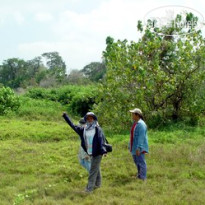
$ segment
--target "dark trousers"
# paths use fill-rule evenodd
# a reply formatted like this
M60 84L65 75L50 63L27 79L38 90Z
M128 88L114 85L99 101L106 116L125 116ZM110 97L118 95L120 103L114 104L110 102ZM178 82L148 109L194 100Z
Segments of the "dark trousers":
M94 191L92 190L96 187L100 187L101 185L101 180L102 180L100 168L100 164L102 159L102 155L98 155L100 156L92 157L91 160L91 167L89 173L87 189L89 191Z

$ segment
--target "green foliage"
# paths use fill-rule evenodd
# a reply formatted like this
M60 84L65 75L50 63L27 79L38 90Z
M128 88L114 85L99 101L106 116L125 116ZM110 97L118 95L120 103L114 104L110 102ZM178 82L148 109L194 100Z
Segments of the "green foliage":
M106 67L104 61L103 63L97 62L93 62L89 64L84 67L81 71L84 75L87 78L93 82L93 81L96 82L102 79L105 75L106 71Z
M72 70L64 81L64 84L77 85L88 85L93 83L87 78L86 78L82 72L82 70L79 70L75 69L73 70Z
M205 41L200 31L194 29L195 27L185 30L181 28L168 27L154 28L150 26L154 23L148 23L144 29L142 37L137 42L119 41L115 41L110 37L106 38L107 46L104 52L104 56L107 70L105 82L99 88L99 103L94 110L104 119L106 119L106 124L117 127L115 129L128 128L127 123L129 120L128 110L137 107L141 108L149 125L153 127L158 126L170 120L176 121L189 118L189 121L196 124L200 114L204 113L205 101L205 91L204 87L205 77L205 72L204 68L205 62ZM142 22L138 21L138 28L141 32L143 29ZM178 22L182 21L182 17L177 16ZM188 13L187 18L195 18Z
M66 66L62 58L58 53L59 52L51 52L49 53L45 53L40 56L34 58L34 59L26 61L22 59L16 58L11 58L4 61L2 65L0 65L0 83L4 85L4 86L8 86L12 88L17 88L21 87L26 88L29 86L35 86L43 84L43 86L50 86L55 84L56 83L61 84L61 83L65 78ZM43 64L43 62L42 57L45 61L46 59L47 67Z
M17 117L26 120L32 120L30 121L37 120L54 120L59 121L59 119L61 119L62 112L67 109L66 108L66 107L62 105L58 102L54 102L46 99L34 99L27 97L23 96L19 96L21 97L19 98L21 106L20 106L18 111L14 117L16 116Z
M12 88L17 88L22 87L24 88L28 86L34 86L38 84L44 75L46 69L42 64L41 57L37 57L32 60L24 61L23 59L13 58L4 61L2 66L1 64L0 69L0 81L4 86L8 86Z
M0 89L0 115L4 115L8 113L13 111L17 111L20 105L19 98L15 95L13 90L7 87L8 88L5 87L1 88Z
M60 82L65 78L66 69L66 65L62 58L59 54L58 52L48 52L50 53L45 53L41 55L46 58L47 62L47 64L49 71L50 74L55 76L59 83Z
M12 88L16 88L22 86L23 88L25 80L28 80L28 66L27 62L22 59L14 58L10 58L12 59L5 60L0 68L0 82L5 85L3 86L8 86Z
M89 111L92 110L94 103L95 105L96 93L97 95L96 89L85 89L81 90L77 93L76 94L71 100L69 104L68 109L70 112L71 110L73 114L83 116Z
M55 93L53 93L51 94L50 90L44 88L36 87L38 88L33 88L29 89L27 93L26 92L25 96L35 99L46 99L56 101L56 97Z
M59 102L63 105L68 105L68 111L73 113L74 114L82 116L87 112L92 109L93 105L94 105L97 94L97 90L95 85L84 86L80 86L70 85L69 86L65 86L58 88L47 89L41 88L33 88L29 90L26 94L26 96L35 99L44 99Z

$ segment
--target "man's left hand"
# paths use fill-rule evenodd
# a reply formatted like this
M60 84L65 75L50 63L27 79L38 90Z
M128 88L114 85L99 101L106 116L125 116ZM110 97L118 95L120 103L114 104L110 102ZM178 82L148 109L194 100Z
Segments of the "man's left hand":
M140 150L136 150L136 155L139 156L140 156Z

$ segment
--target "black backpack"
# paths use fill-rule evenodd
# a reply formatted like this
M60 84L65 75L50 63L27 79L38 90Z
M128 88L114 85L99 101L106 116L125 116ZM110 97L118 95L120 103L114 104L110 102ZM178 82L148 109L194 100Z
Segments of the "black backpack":
M107 139L105 137L105 143L103 145L105 148L107 152L112 152L112 145L110 144L109 143Z

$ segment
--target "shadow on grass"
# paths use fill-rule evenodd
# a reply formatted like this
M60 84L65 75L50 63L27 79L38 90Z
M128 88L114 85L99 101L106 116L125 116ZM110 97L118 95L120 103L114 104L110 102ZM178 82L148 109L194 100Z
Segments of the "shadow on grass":
M135 178L131 176L119 175L116 176L110 180L110 186L115 187L123 186L132 182L134 181L132 180L137 180L135 176Z

